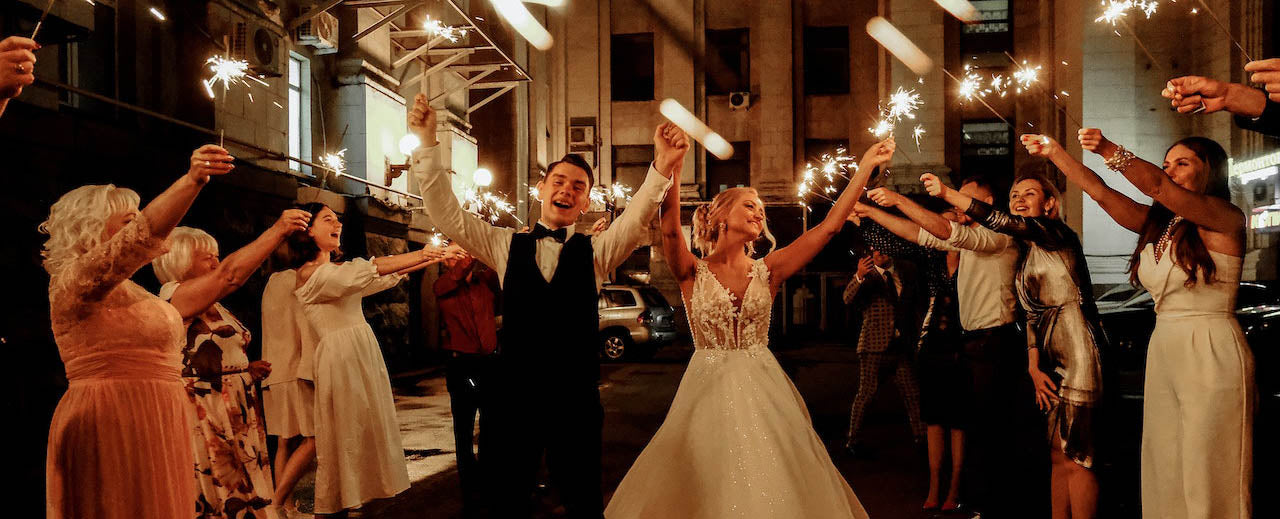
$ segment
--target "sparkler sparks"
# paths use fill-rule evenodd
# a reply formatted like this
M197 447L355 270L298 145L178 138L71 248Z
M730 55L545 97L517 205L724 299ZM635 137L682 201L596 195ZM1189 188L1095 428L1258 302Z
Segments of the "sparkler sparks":
M620 203L629 202L632 198L631 194L634 190L625 184L616 182L607 187L600 185L594 186L588 194L593 205L601 206L603 210L611 212L617 208Z
M1038 75L1041 67L1038 65L1033 68L1028 65L1023 59L1022 66L1013 73L1013 81L1017 85L1015 93L1021 94L1024 91L1029 89L1038 82Z
M906 90L901 87L899 87L890 97L888 104L888 110L887 117L895 122L903 117L911 119L915 119L915 113L921 104L921 96L913 90Z
M920 152L920 139L922 135L926 133L925 129L920 125L916 125L913 131L913 138L915 143L917 147L917 151Z
M266 82L254 76L248 74L249 65L247 61L221 56L213 56L206 61L213 76L202 82L207 93L211 99L216 98L214 86L219 84L224 93L234 86L239 85L250 86L247 80L252 80L264 86L269 86Z
M509 215L516 221L523 224L522 220L515 215L515 207L503 197L489 192L483 192L472 189L467 189L464 194L464 210L470 212L492 224L496 224L503 214Z
M450 42L456 42L467 34L467 28L460 26L448 26L439 20L435 19L428 15L423 25L424 29L433 36L443 38Z
M966 65L965 70L965 76L959 82L959 96L966 101L970 101L983 98L988 92L982 88L981 78Z
M345 148L334 153L329 153L325 154L320 157L320 163L332 170L335 174L344 175L346 168L344 155L346 150Z
M801 180L797 188L797 195L802 205L811 210L807 202L811 195L834 203L834 199L829 195L834 195L838 190L835 186L835 178L839 177L849 180L849 169L857 170L857 165L853 156L849 155L844 147L837 147L834 154L824 152L816 164L812 162L806 163Z

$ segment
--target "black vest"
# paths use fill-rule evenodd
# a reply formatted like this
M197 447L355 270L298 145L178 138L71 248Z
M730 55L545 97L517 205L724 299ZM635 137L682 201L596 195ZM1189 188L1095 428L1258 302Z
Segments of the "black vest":
M501 355L512 377L563 387L594 388L599 379L598 294L595 282L593 247L589 236L577 232L568 238L560 253L558 265L550 282L546 281L538 267L535 252L536 240L528 233L516 233L512 239L503 287L503 341Z

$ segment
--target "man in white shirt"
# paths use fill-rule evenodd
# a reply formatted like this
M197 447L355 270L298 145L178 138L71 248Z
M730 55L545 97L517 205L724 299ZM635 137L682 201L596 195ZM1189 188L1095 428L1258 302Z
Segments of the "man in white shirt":
M986 518L1013 517L1026 512L1030 505L1019 500L1035 500L1014 489L1033 487L1026 460L1034 459L1034 448L1026 439L1036 437L1033 391L1027 374L1026 343L1020 324L1014 282L1020 252L1011 237L982 227L961 213L953 222L892 190L880 188L869 192L870 198L882 206L898 208L907 218L895 216L876 206L863 205L856 210L904 239L925 247L960 253L956 277L960 320L964 331L964 362L972 382L970 388L956 388L970 391L975 416L966 438L966 463L972 470L970 499ZM959 190L973 198L991 203L994 198L989 185L980 178L972 177Z
M504 290L504 313L498 366L493 383L492 420L481 434L481 461L492 479L493 505L499 518L530 517L535 479L544 451L553 480L559 488L568 517L599 519L603 514L600 467L602 414L598 389L598 289L641 242L688 149L677 128L665 123L654 132L656 159L625 210L608 229L592 236L574 232L575 222L586 212L594 179L589 164L573 153L550 165L545 177L536 184L542 201L540 219L529 233L494 227L460 209L445 168L433 163L436 141L434 112L420 93L408 118L409 127L424 145L413 153L412 168L431 221L443 234L496 272Z

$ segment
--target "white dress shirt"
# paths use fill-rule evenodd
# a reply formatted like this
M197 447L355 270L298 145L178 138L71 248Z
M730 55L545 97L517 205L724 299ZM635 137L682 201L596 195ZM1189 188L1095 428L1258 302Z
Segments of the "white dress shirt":
M477 259L495 270L501 283L505 283L505 275L514 229L495 227L462 209L452 189L451 182L445 168L436 163L436 147L421 147L414 151L411 170L419 185L424 204L433 223L438 230ZM604 231L591 237L597 288L609 280L610 273L636 249L644 237L650 221L660 205L673 180L661 174L651 165L645 180L636 191L622 214ZM538 239L535 249L536 261L544 278L549 282L555 273L564 244L550 238ZM565 228L570 238L574 232L574 225ZM538 222L550 228L545 222Z
M978 225L966 226L951 221L951 234L948 240L940 240L921 227L917 239L919 245L946 251L958 251L957 286L960 322L963 328L968 331L980 330L1014 322L1016 299L1014 281L1018 251L1011 237Z

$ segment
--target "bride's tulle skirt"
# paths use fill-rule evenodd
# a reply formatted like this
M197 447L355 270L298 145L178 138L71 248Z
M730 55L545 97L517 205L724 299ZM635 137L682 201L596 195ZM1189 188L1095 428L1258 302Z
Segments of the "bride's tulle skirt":
M747 350L695 350L664 422L619 485L605 512L607 519L650 518L867 518L866 512L835 466L812 426L810 416L800 394L767 347Z

